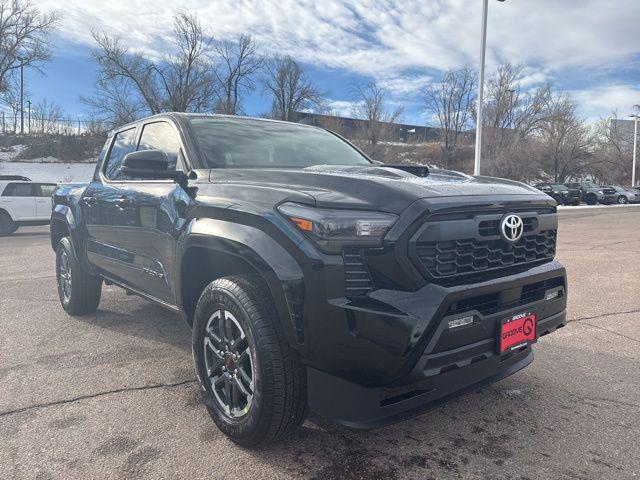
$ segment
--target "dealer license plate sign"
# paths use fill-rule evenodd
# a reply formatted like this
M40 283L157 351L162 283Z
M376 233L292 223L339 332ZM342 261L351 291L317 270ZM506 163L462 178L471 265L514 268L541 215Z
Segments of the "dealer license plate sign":
M500 353L507 351L514 350L523 346L529 343L535 342L536 338L536 329L537 319L535 313L527 312L515 315L509 319L505 319L501 324L499 341L500 343Z

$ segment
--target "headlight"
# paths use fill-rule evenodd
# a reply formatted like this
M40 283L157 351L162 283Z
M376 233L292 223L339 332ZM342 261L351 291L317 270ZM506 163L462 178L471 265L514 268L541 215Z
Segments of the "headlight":
M381 246L383 238L397 219L396 215L378 212L327 209L315 208L294 203L285 203L278 207L279 211L300 230L309 236L318 246L322 250L327 253L340 253L345 245L354 246L372 247Z
M600 190L596 192L598 193L596 194L602 195L605 193L601 190Z

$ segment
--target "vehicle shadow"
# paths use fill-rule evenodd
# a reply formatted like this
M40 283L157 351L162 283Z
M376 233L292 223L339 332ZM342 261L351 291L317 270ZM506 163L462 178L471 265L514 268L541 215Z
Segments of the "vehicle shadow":
M49 226L43 227L22 227L12 234L3 238L29 237L33 237L50 236Z
M120 288L114 287L107 289L103 287L103 295L98 311L94 314L76 318L84 323L123 335L161 343L187 351L191 351L191 331L188 325L176 314L160 306L139 297L126 295Z

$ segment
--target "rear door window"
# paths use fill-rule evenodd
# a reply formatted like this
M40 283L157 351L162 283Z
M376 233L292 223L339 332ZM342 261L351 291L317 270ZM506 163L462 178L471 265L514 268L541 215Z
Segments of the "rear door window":
M34 184L36 196L41 197L51 197L57 185L53 184Z
M126 154L135 150L135 139L136 127L131 128L114 134L114 138L110 152L105 164L104 171L105 176L110 180L126 180L127 178L121 171L122 162Z

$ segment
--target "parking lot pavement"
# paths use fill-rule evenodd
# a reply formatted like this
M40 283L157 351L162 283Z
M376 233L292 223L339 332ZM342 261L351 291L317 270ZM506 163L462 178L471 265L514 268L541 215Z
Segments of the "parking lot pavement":
M228 441L212 424L202 403L192 367L189 329L172 314L114 287L105 287L98 314L74 319L64 313L58 303L53 272L54 258L45 228L25 228L0 243L0 478L242 478L391 479L398 478L613 479L640 478L640 320L640 207L611 210L563 210L560 216L559 257L569 271L569 323L564 329L541 339L535 348L536 360L529 368L494 385L456 399L411 421L368 432L355 432L312 417L292 440L257 451L245 450Z

